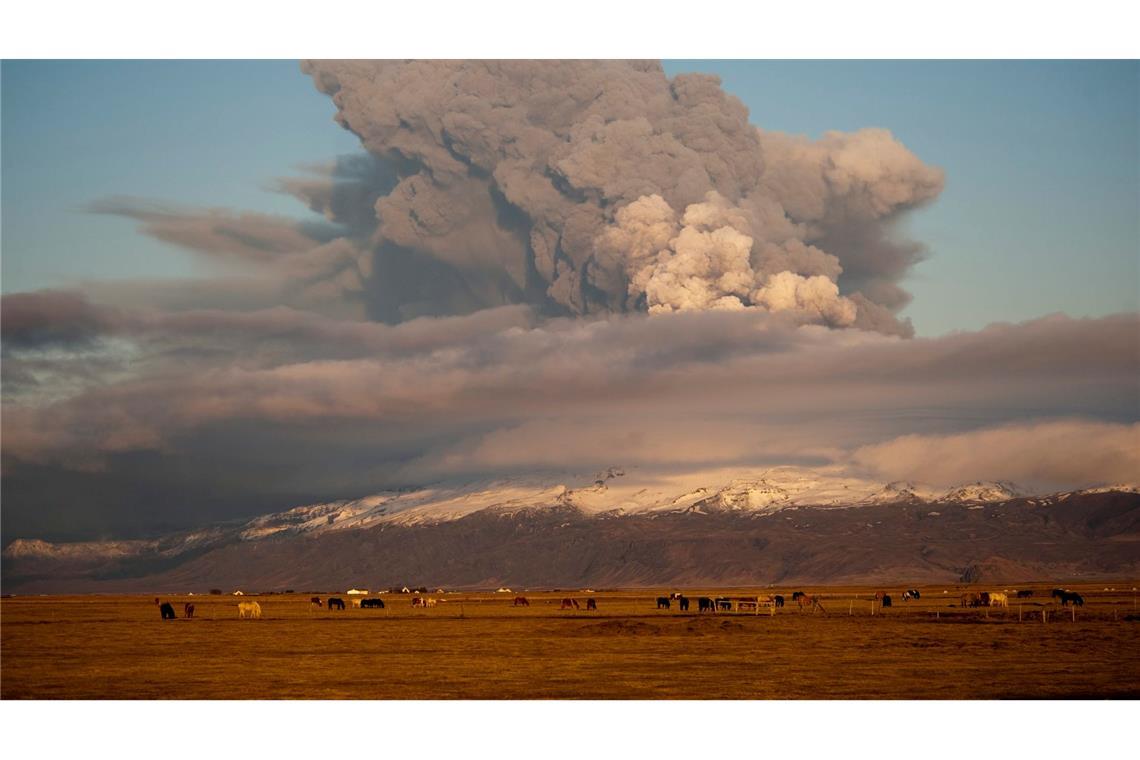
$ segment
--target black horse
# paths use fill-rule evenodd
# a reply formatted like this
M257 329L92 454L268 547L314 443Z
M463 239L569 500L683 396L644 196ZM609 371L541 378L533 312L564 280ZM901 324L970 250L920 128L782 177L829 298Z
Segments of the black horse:
M712 599L708 597L700 597L698 600L698 612L702 613L707 611L715 613L716 609L715 605Z
M892 606L892 599L890 595L884 594L881 601L881 606L885 608Z
M1061 589L1053 589L1051 596L1054 598L1060 598L1063 607L1071 603L1076 606L1083 606L1084 601L1080 594L1075 592L1071 592Z
M671 604L669 597L658 597L656 600L656 609L670 609Z
M592 611L590 610L597 611L597 606L596 599L592 598L588 598L586 604L586 611Z
M1033 590L1026 589L1016 591L1016 598L1032 598L1034 594Z
M176 619L176 614L173 605L167 601L160 604L160 611L161 619L166 620L168 619L172 620Z
M797 591L793 593L791 598L793 602L797 601L802 597L806 596L805 592Z
M343 600L339 598L329 598L326 605L327 609L331 610L335 608L337 609L344 610L345 608L345 604Z
M361 601L361 608L376 608L383 609L385 606L383 599L365 599Z
M781 595L774 595L774 604L776 608L780 608L784 607L785 602L785 598Z
M680 596L678 600L679 602L679 607L681 611L688 611L689 607L689 599L684 596Z

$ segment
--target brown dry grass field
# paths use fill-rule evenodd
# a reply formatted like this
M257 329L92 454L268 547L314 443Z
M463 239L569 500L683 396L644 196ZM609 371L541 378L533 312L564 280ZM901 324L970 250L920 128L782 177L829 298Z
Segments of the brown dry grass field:
M409 596L385 594L386 609L312 609L308 594L245 596L263 607L261 620L238 620L235 596L164 597L175 604L180 619L163 622L151 596L12 597L0 604L0 695L4 699L497 699L661 699L822 699L1135 698L1140 696L1140 618L1133 580L1072 586L1087 600L1075 615L1049 598L1050 585L1035 585L1032 599L1010 601L1009 609L963 609L957 606L962 586L920 586L921 600L902 602L900 589L890 589L895 605L871 615L873 588L805 588L822 595L826 613L801 611L789 600L793 589L686 589L693 603L688 613L655 609L654 599L670 590L594 592L526 592L530 607L511 607L514 594L478 593L432 594L445 601L430 609L412 608ZM743 596L783 592L789 603L774 614L697 614L697 596ZM581 600L582 611L559 611L557 601L567 595ZM182 604L189 599L196 605L195 620L182 620ZM596 597L598 612L585 612L584 599Z

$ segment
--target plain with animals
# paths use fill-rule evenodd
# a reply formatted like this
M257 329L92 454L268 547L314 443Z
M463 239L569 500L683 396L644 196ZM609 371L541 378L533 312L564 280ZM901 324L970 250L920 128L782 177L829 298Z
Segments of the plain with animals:
M2 599L2 698L175 698L198 699L277 698L784 698L997 698L1140 697L1140 612L1132 580L1114 583L986 587L959 586L645 590L575 592L526 589L525 596L487 592L371 596L357 608L330 594L250 594L237 599L224 596L20 596ZM793 598L796 603L778 607L776 597ZM892 594L907 604L883 605ZM234 663L241 663L242 678L234 678Z

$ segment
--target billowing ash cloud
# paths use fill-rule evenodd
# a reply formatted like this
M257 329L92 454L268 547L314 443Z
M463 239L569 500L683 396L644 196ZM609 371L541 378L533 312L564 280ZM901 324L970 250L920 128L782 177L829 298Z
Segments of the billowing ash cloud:
M744 308L792 312L805 321L908 335L911 327L893 316L909 299L897 283L922 254L920 245L890 239L891 222L900 214L938 196L943 172L924 164L883 129L865 129L853 134L832 132L815 142L750 126L745 106L722 90L716 77L692 74L668 79L657 62L427 61L315 61L302 64L320 90L333 96L339 122L359 136L365 148L394 171L396 183L375 199L374 268L386 301L372 307L373 315L392 322L424 312L421 294L426 269L452 293L435 295L457 311L515 302L532 302L548 313L649 312Z

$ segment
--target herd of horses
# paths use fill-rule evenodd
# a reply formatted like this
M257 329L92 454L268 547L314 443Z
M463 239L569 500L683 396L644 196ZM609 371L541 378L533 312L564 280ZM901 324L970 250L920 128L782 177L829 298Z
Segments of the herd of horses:
M785 596L777 594L767 596L745 597L697 597L697 613L758 611L762 608L781 608L785 606ZM1010 592L964 592L960 598L960 606L964 608L993 607L1009 608ZM819 594L810 595L801 591L794 591L790 599L800 610L825 611ZM677 591L667 596L656 597L656 610L671 610L674 601L681 612L690 610L690 599ZM1060 600L1062 606L1083 606L1084 600L1081 594L1054 587L1050 598ZM310 600L311 607L344 611L347 605L343 599L330 596L326 601L314 595ZM260 619L261 607L257 601L244 601L237 604L239 618ZM385 602L380 598L351 599L352 607L366 609L385 609ZM173 604L155 598L162 620L177 619ZM437 606L438 599L416 595L411 601L411 607L428 608ZM583 606L576 598L566 597L559 601L559 610L580 610ZM884 608L892 606L892 597L883 590L875 594L875 601ZM921 599L918 589L907 589L900 597L905 601ZM190 619L194 618L195 607L193 603L184 603L183 618ZM1024 589L1011 592L1016 599L1032 598L1034 591ZM524 596L515 596L512 606L530 607L530 601ZM584 606L586 611L597 611L596 598L587 598Z
M960 606L965 608L992 607L998 607L1009 608L1009 594L1004 592L968 592L962 594L960 598ZM1051 592L1051 598L1060 600L1062 606L1074 605L1083 606L1085 599L1078 593L1055 587ZM1019 599L1033 598L1033 590L1024 589L1013 592L1014 598Z

